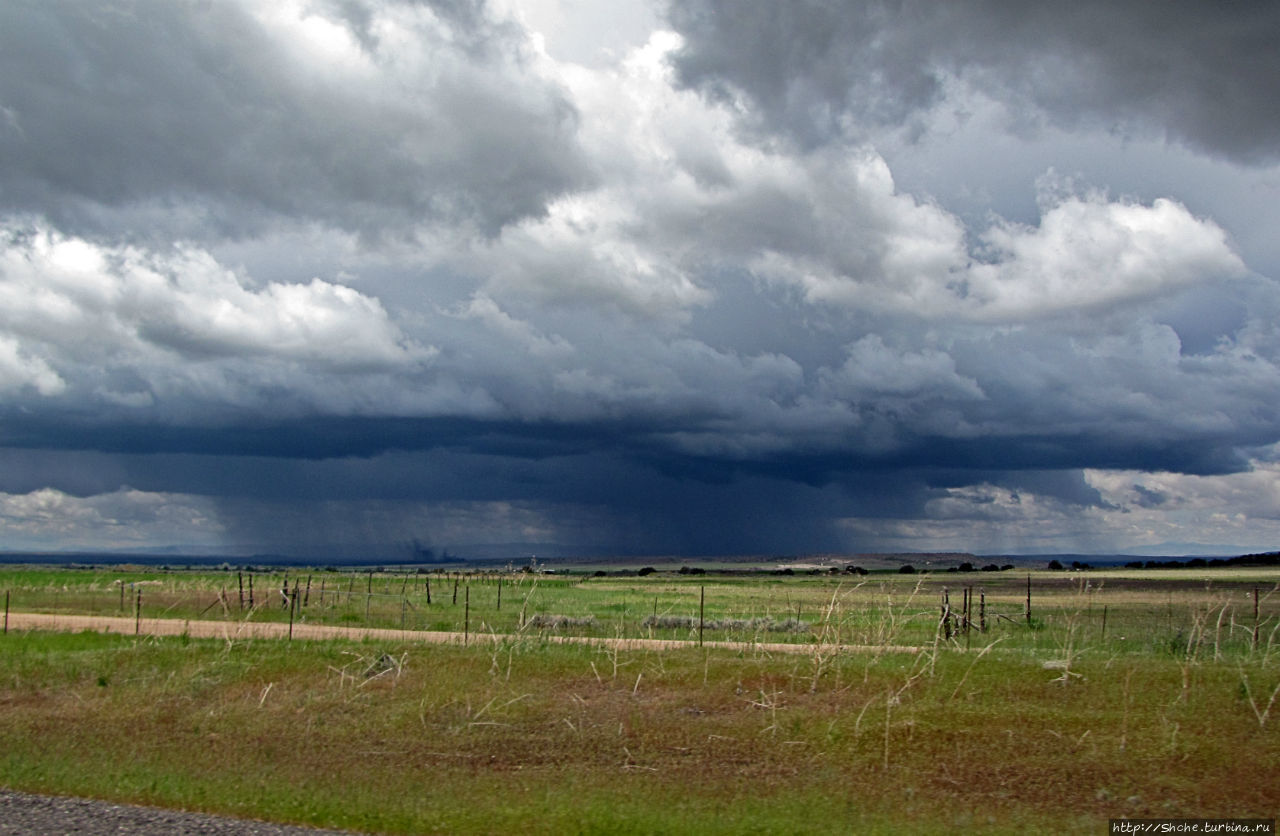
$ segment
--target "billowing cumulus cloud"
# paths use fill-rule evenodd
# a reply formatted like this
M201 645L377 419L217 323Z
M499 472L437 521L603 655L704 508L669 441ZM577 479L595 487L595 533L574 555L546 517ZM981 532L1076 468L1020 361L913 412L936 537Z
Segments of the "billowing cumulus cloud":
M25 355L16 340L8 337L0 337L0 389L14 389L30 387L42 395L52 395L62 392L66 386L65 382L42 358Z
M253 234L265 224L318 222L370 235L403 234L426 222L467 224L487 235L522 217L541 214L548 200L591 178L574 138L575 110L561 90L531 68L522 30L487 16L481 3L175 3L133 0L91 10L78 2L8 5L0 12L0 150L6 161L0 181L5 208L39 212L68 223L144 236L157 227L175 227L184 235ZM145 228L119 229L123 220L141 220Z
M0 487L8 546L84 547L99 529L104 547L187 546L329 555L403 556L412 544L458 552L783 552L885 549L1079 551L1238 543L1254 549L1273 532L1268 490L1235 513L1227 508L1272 476L1280 425L1280 294L1258 232L1268 217L1221 216L1203 196L1237 194L1247 171L1266 192L1271 139L1247 110L1254 94L1208 102L1190 82L1157 96L1124 66L1119 45L1063 10L999 13L995 4L837 6L672 4L666 23L642 4L623 8L599 43L558 4L356 2L160 4L137 0L103 9L65 2L0 10L0 212ZM995 170L984 142L1013 150L1024 207L1003 191L974 207L935 166L944 132L965 137L975 173ZM1169 31L1132 33L1134 56L1238 41L1239 9L1197 35L1189 8L1174 7ZM1130 133L1171 136L1138 188L1092 174L1126 167ZM1178 72L1244 78L1271 59L1241 46L1239 60L1197 53ZM1040 135L1079 139L1105 164L1082 174ZM1213 155L1186 197L1159 175L1186 169L1187 153ZM939 29L1020 35L995 51L939 36ZM1105 13L1124 32L1129 5Z
M1071 310L1111 307L1164 294L1205 281L1242 275L1245 267L1228 243L1225 232L1212 222L1194 218L1184 207L1168 199L1158 199L1149 207L1126 201L1111 201L1096 195L1089 197L1069 197L1048 207L1036 229L1001 222L982 234L982 254L991 260L971 266L963 280L964 300L987 318L1023 319Z
M409 369L429 360L433 350L405 337L379 302L352 289L318 279L296 284L269 283L258 288L199 249L182 245L162 254L131 246L102 246L38 226L8 225L0 239L0 368L9 387L26 386L57 404L71 398L124 407L150 408L167 399L215 400L223 403L261 399L264 387L276 387L285 374L329 380L331 408L343 401L344 380Z
M170 254L160 255L133 247L101 247L84 240L36 228L8 230L8 245L0 252L5 324L13 330L64 344L67 333L113 338L120 349L139 351L144 344L193 358L264 354L347 369L402 364L413 354L379 302L348 288L315 279L306 284L269 284L258 290L200 250L182 246ZM107 346L87 345L94 354Z

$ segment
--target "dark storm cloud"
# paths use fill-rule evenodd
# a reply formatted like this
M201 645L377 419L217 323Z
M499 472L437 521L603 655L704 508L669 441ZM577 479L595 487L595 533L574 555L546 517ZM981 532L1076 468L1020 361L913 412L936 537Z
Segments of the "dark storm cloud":
M0 8L0 466L0 513L46 525L150 506L200 519L193 532L285 551L324 555L365 542L383 552L417 540L438 549L508 541L630 552L797 552L945 541L948 526L996 524L1034 544L1039 522L1054 519L1068 538L1089 514L1190 507L1177 492L1201 476L1247 475L1280 435L1280 290L1233 250L1230 232L1162 191L1124 198L1048 175L1036 182L1038 215L966 222L926 194L902 190L880 151L846 141L866 127L907 125L978 89L1055 124L1167 130L1219 154L1251 159L1271 149L1258 124L1227 120L1213 136L1190 128L1213 113L1196 85L1126 70L1120 38L1145 62L1159 43L1197 80L1222 62L1199 52L1190 7L1173 6L1162 34L1136 31L1134 7L1096 8L1096 25L1069 11L983 4L676 6L671 14L687 37L675 61L687 85L740 99L728 110L672 82L669 32L624 59L558 66L519 22L479 2L130 3L102 8L65 2ZM801 137L802 143L744 141L744 123ZM1241 47L1239 77L1264 58Z
M1067 4L966 0L944 3L903 0L850 3L820 0L785 3L741 3L730 0L673 0L669 20L687 40L674 60L682 80L720 98L745 94L766 131L790 135L809 146L839 135L861 136L878 126L922 126L928 111L945 101L949 79L957 78L1004 102L1030 125L1042 117L1055 124L1168 137L1205 152L1245 162L1274 161L1280 154L1280 111L1273 105L1280 95L1280 8L1269 2L1210 4L1189 0L1164 3L1100 0Z
M723 466L697 479L612 450L580 445L540 458L471 451L456 446L415 452L393 451L374 456L315 459L205 454L127 454L61 450L7 450L0 454L0 493L21 493L48 488L87 498L126 489L212 497L234 543L283 553L323 555L354 548L380 556L414 539L456 552L481 544L503 542L503 519L514 519L517 529L506 538L554 542L577 553L595 549L632 553L719 553L834 549L841 545L830 518L850 505L841 488L807 486L788 479L741 474ZM547 535L518 534L529 527L547 531Z
M547 200L590 179L575 141L576 113L561 89L526 70L519 30L491 22L482 3L341 3L355 37L333 20L274 21L271 3L252 11L235 3L196 3L143 0L103 5L59 1L39 4L11 3L0 6L0 200L4 210L43 214L72 230L76 222L112 227L110 211L151 211L151 225L172 225L185 237L219 232L245 233L273 220L318 222L369 235L413 229L418 224L439 221L473 224L488 235L524 216L541 214ZM372 41L367 28L374 13L387 15L387 37ZM306 23L318 27L315 44L307 41Z
M1248 466L1240 451L1251 439L1238 432L1215 438L1147 439L1082 432L1065 435L1039 433L1027 438L993 437L973 440L901 435L889 451L866 443L806 452L798 438L794 448L772 454L727 457L674 451L659 439L663 430L673 429L659 422L523 424L461 419L331 418L311 416L294 422L207 428L145 424L63 422L45 414L37 422L6 418L6 447L12 451L63 450L132 457L190 456L173 473L188 470L171 489L204 494L235 490L236 480L253 461L299 462L344 459L369 461L383 455L439 450L528 464L531 473L543 463L591 453L607 453L669 477L704 484L726 484L749 474L818 486L904 469L981 473L1089 467L1213 474L1236 472ZM360 480L302 484L290 479L247 480L242 490L267 495L276 490L324 493L327 497L379 495L437 499L435 482L409 479L408 471L386 483ZM47 476L51 485L76 494L82 474L54 477L69 470L55 467ZM17 471L7 475L3 490L29 489L30 474L19 477ZM624 482L607 494L621 500L629 490ZM470 494L465 482L449 482L449 489ZM140 487L121 475L111 488L124 484ZM220 478L224 460L237 463ZM678 427L688 431L696 425L684 420ZM1060 486L1037 483L1053 494ZM159 489L158 483L147 480L146 489ZM1269 439L1272 428L1257 436Z

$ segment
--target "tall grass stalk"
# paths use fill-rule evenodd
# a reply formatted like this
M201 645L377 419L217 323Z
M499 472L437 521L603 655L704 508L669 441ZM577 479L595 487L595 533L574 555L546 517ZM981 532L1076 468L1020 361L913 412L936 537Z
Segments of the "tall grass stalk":
M1272 691L1265 706L1260 710L1253 696L1248 675L1242 667L1240 671L1241 682L1248 702L1257 720L1260 729L1264 729L1272 708L1280 694L1280 682Z

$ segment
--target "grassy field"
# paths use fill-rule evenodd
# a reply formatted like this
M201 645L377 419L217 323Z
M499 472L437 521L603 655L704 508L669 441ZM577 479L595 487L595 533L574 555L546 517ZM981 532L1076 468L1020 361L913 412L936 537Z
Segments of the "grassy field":
M453 577L425 576L313 574L283 573L254 575L254 604L242 600L236 572L141 572L12 568L0 573L13 610L133 615L139 599L145 617L280 620L498 633L505 638L463 647L390 642L233 641L9 632L0 646L0 784L23 790L83 795L374 832L796 833L994 831L1101 832L1111 816L1277 816L1280 804L1280 572L1258 569L839 576L826 575L473 576ZM541 638L551 633L687 639L689 646L658 651L550 644ZM700 620L703 638L743 642L736 650L698 648ZM763 642L797 642L800 653L767 653ZM973 587L967 621L964 588Z

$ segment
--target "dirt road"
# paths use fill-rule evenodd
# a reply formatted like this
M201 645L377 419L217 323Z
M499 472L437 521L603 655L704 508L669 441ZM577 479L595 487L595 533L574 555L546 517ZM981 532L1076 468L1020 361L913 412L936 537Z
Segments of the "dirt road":
M257 639L324 639L375 640L439 644L498 643L520 639L534 639L550 643L579 644L627 650L664 650L698 646L698 641L661 639L586 637L531 633L520 635L508 634L405 630L266 622L162 619L10 612L7 620L8 630L40 630L70 632L92 631L130 635L167 636L187 634L192 637L232 640ZM703 646L709 648L772 653L811 654L818 652L889 652L918 653L920 647L897 645L865 645L798 643L706 641Z

